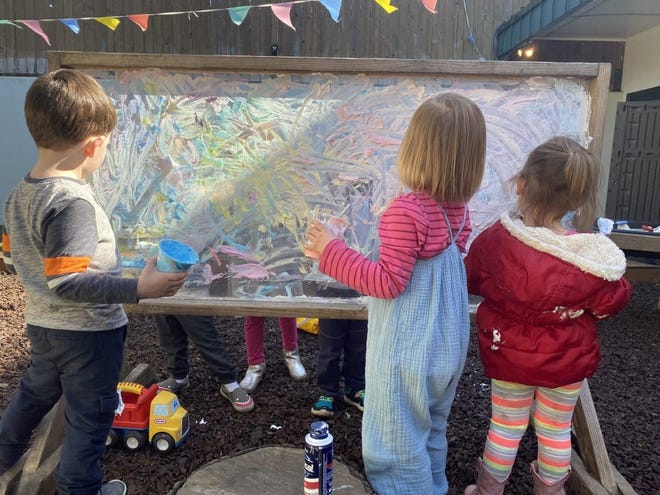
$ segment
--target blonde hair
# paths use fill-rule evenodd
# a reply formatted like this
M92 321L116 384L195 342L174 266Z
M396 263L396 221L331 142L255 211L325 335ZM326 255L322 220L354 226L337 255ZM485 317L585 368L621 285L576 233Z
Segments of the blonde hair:
M560 220L567 212L576 212L575 227L579 230L591 230L594 221L596 206L596 194L599 172L599 162L589 151L569 137L555 137L538 146L531 152L522 169L514 179L521 179L523 183L518 202L519 209L530 225L548 227Z
M43 148L59 151L66 149L82 142L89 137L107 135L115 128L117 121L116 111L111 101L97 81L92 77L82 72L70 69L60 69L39 77L33 82L26 95L24 110L27 126L37 146Z
M442 93L423 102L414 113L401 144L398 156L397 169L400 181L414 192L420 192L428 194L438 201L459 202L467 202L478 190L482 180L485 164L486 140L486 127L483 115L476 103L461 95L454 93Z

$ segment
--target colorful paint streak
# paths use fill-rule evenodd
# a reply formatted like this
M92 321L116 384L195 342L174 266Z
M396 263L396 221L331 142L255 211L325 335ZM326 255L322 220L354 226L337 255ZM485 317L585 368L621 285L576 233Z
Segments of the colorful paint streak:
M231 278L232 294L247 297L299 294L298 283L311 280L319 282L326 280L303 254L304 233L313 210L320 209L345 219L348 226L344 234L348 244L374 259L377 254L377 224L380 213L401 189L394 168L398 148L411 115L423 100L440 92L459 92L477 101L485 116L488 130L487 167L481 189L469 204L476 234L492 223L501 211L514 203L514 197L504 184L515 174L532 148L553 135L568 135L587 145L590 98L585 85L577 80L534 77L493 82L475 79L440 79L431 77L340 75L264 75L225 73L170 73L156 70L95 72L117 106L119 124L111 139L106 163L91 180L99 199L111 216L127 266L140 266L152 243L165 236L183 240L196 248L203 260L196 283L203 285L223 277Z

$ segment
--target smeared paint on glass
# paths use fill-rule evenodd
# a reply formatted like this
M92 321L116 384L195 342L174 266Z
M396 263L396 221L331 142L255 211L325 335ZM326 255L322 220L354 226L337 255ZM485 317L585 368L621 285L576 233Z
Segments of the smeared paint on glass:
M228 295L247 297L302 295L304 282L321 283L328 281L303 254L304 234L312 212L319 209L346 220L345 238L348 244L373 259L377 254L377 219L390 200L401 191L394 169L398 148L410 118L421 102L438 92L457 91L477 101L486 118L488 134L486 173L480 191L469 204L476 235L494 221L500 212L514 203L515 196L503 185L522 165L527 154L540 143L555 135L569 135L586 146L590 100L585 84L579 80L535 77L494 82L481 79L441 79L432 77L340 75L263 75L227 73L171 73L155 70L95 72L115 103L119 121L108 149L106 164L90 179L99 199L112 218L126 266L141 266L160 237L179 238L194 247L200 255L199 270L191 272L190 283L205 286L224 281Z

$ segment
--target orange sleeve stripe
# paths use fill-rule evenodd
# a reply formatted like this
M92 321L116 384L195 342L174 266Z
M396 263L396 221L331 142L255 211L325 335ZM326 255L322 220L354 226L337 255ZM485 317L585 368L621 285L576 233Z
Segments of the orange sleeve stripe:
M2 236L2 247L3 251L8 252L12 251L11 250L10 245L10 240L8 235L3 233Z
M79 273L84 271L88 268L91 258L87 257L59 257L55 258L46 258L44 261L44 272L47 277L57 276L72 273Z

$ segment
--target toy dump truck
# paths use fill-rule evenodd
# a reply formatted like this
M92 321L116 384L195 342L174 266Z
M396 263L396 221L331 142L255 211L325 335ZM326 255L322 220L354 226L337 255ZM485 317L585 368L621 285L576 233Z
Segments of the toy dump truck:
M180 445L188 435L190 426L188 412L180 404L177 396L171 392L159 389L157 383L147 387L133 382L120 382L117 387L124 405L123 410L120 414L116 415L106 441L106 446L110 447L121 444L127 451L138 451L150 443L158 452L167 452Z

